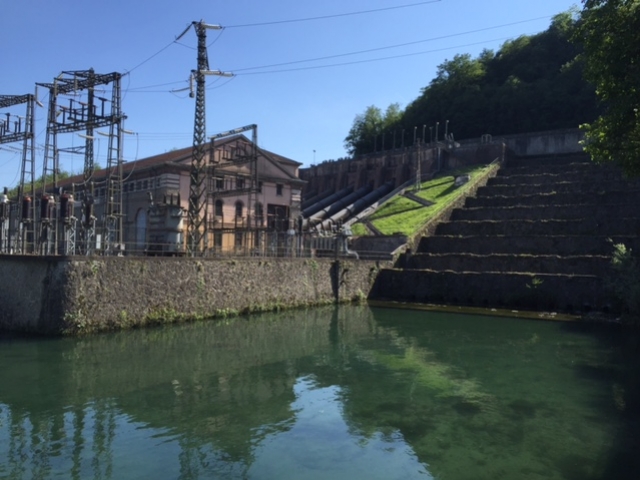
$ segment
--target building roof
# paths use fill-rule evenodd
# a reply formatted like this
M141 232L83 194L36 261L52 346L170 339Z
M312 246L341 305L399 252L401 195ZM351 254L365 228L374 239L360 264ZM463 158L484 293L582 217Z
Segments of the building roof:
M159 167L174 166L182 169L190 167L190 163L192 156L193 146L183 148L174 150L123 164L123 174L125 177L135 172L140 173L146 170ZM292 175L289 170L293 167L298 167L303 164L293 160L258 147L258 155L262 157L274 165L277 171L289 178L304 183L296 175ZM251 145L251 141L245 136L241 134L214 141L216 150L238 140L245 141ZM74 184L79 184L84 183L84 178L83 174L78 174L67 178L58 182L59 186L65 187ZM106 177L106 168L95 171L93 181L99 181ZM265 175L269 177L274 176L274 168L267 168L262 170ZM224 168L227 170L241 170L238 166L231 165Z

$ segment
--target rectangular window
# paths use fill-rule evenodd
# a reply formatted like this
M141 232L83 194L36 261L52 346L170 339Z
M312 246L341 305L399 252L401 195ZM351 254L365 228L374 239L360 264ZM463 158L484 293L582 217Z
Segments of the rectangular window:
M214 232L214 246L217 247L222 247L222 232Z
M276 195L278 196L282 196L283 194L283 185L281 184L277 184L276 187Z
M261 181L259 181L258 184L258 193L262 193L263 182Z
M235 235L235 246L238 247L242 247L244 242L244 233L242 232L236 232Z
M245 179L243 178L236 178L236 188L239 189L243 189L245 186Z
M217 177L215 180L215 186L216 190L224 190L224 178Z

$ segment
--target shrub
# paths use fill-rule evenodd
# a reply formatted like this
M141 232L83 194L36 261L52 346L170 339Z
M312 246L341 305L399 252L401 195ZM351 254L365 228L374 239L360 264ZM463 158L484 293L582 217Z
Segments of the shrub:
M613 273L608 280L607 285L615 299L618 303L618 307L625 318L640 326L640 264L637 258L632 254L632 250L627 248L624 244L613 244L614 251L612 257L612 261Z

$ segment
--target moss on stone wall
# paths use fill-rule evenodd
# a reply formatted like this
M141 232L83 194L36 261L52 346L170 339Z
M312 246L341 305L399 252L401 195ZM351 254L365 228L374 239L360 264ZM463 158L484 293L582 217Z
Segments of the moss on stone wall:
M106 257L89 259L71 258L28 260L30 271L35 271L35 283L45 286L39 290L39 302L33 302L28 311L23 311L19 318L2 318L0 328L52 334L74 335L179 322L193 321L292 308L362 300L367 297L379 268L376 262L326 259L199 259ZM13 305L11 311L18 310L28 291L3 294L2 302ZM24 270L19 257L11 259L15 268Z

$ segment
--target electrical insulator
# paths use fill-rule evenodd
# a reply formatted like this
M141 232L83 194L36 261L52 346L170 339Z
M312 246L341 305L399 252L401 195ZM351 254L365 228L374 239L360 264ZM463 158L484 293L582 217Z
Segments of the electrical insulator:
M29 219L30 217L30 212L32 200L30 196L26 196L23 198L22 205L22 220L25 221Z
M73 203L73 196L67 193L63 193L60 198L60 213L62 220L68 221L72 215Z
M41 198L40 207L40 218L44 220L44 219L48 219L50 215L49 206L50 202L50 198L48 195L44 194Z
M83 220L84 224L87 228L91 227L93 218L93 198L89 196L86 200L84 206L84 218Z

